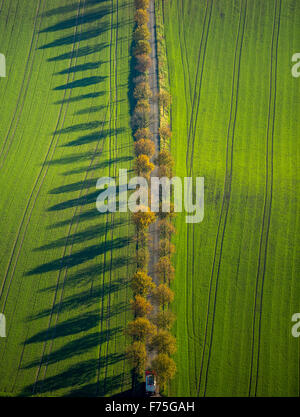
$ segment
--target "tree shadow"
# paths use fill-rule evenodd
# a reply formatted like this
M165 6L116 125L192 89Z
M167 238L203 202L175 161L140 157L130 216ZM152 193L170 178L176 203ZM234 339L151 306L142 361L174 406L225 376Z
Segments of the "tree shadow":
M103 129L100 131L94 132L80 137L75 140L73 140L64 145L64 146L68 147L73 146L80 146L85 145L92 142L98 141L102 139L102 140L110 136L115 136L125 131L125 128L117 128L115 129Z
M76 15L70 18L65 19L53 25L41 30L39 33L55 32L71 28L75 26L80 26L87 23L92 23L101 19L115 12L115 8L107 5L101 5L98 10L94 10L91 12L86 12L79 16Z
M97 326L99 323L101 318L98 311L93 312L84 313L77 317L69 319L61 323L59 323L45 330L41 331L37 333L33 336L24 341L24 345L28 345L30 344L44 342L62 337L64 337L77 334L82 332L86 332Z
M87 100L93 98L97 98L104 95L106 93L103 91L101 92L93 92L85 94L83 94L79 96L71 97L67 99L64 99L56 101L54 104L59 105L67 103L72 103L77 102L83 100ZM68 71L67 69L66 71Z
M98 84L104 81L107 77L101 76L90 76L92 77L87 77L77 80L69 82L60 86L55 87L54 90L62 90L78 88Z
M29 276L37 274L41 274L53 271L57 271L66 268L71 268L93 259L100 255L102 255L108 250L120 249L128 245L130 239L126 238L117 238L99 244L93 245L71 254L67 256L62 257L41 265L27 272L25 275Z
M78 356L104 343L109 339L113 337L120 332L120 328L114 328L112 329L104 330L100 332L96 332L83 336L78 339L69 342L53 352L46 356L41 361L40 358L32 361L22 367L22 369L28 369L40 366L46 365L50 365L55 364L67 359ZM107 360L109 364L113 364L124 359L124 355L115 353L114 353L107 356Z
M85 46L81 47L76 50L76 56L79 57L83 57L97 53L108 47L110 45L107 43L101 43L91 46ZM68 60L72 59L74 55L74 51L70 51L54 57L50 58L48 58L48 62L54 62L64 60Z
M99 366L99 360L95 359L92 359L83 361L72 366L59 374L47 378L34 384L31 384L25 387L20 396L32 395L33 391L36 394L41 394L50 393L65 388L70 388L74 387L67 396L73 396L88 395L90 396L103 395L107 393L107 387L111 390L115 389L121 384L123 376L122 374L115 376L111 376L102 381L97 382L91 384L90 381L96 379ZM111 360L115 360L113 357ZM107 358L109 359L109 354Z
M67 13L72 12L77 10L80 4L78 1L77 3L73 3L69 5L61 6L56 8L50 9L51 10L45 12L40 15L42 17L49 17L61 14L65 15ZM102 2L106 2L108 0L86 0L85 3L85 7L87 7L97 5Z

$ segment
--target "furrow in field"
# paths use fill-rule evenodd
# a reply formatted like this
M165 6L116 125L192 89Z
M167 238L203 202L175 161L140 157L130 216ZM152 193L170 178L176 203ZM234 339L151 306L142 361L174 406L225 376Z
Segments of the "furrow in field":
M34 20L32 36L29 50L24 68L24 74L22 82L17 100L17 104L15 108L14 113L0 152L0 169L2 168L9 153L15 134L23 109L31 79L37 42L38 42L42 18L39 22L39 26L37 29L37 24L39 16L40 8L42 12L45 5L45 0L43 2L42 9L41 6L42 0L39 0L37 5L36 12Z
M194 86L194 93L191 105L191 114L190 119L187 124L188 133L187 140L187 145L186 170L191 176L193 160L189 150L190 146L191 138L194 132L193 142L195 139L195 129L194 127L197 123L197 116L199 115L193 116L197 101L199 107L201 93L202 79L204 68L206 48L209 32L213 4L213 0L207 0L205 10L200 43L198 55L197 68ZM187 254L192 253L192 260L194 256L194 230L191 225L187 225ZM188 337L187 343L189 345L191 337L190 332L190 324L188 319L188 315L186 315L186 326ZM186 262L186 278L190 283L190 262ZM189 301L189 293L186 291L185 297L186 301L186 311L188 311ZM190 232L192 232L192 249L190 252ZM193 333L193 338L195 335L195 331L194 320L192 323ZM188 347L188 353L189 355L191 350ZM186 288L190 287L187 283ZM193 287L193 278L191 281Z
M109 152L110 160L112 160L112 151L111 147L112 135L112 130L113 98L112 94L113 88L112 82L113 70L113 15L111 15L111 22L110 45L110 65L109 88L109 102L110 100L109 108L109 132L110 130L109 139ZM102 345L104 344L100 344L99 349L98 362L97 379L96 392L96 396L99 396L100 390L101 362L103 354ZM106 213L106 221L105 238L104 236L105 244L105 248L107 245L107 241L109 230L108 225L113 219L113 213ZM101 310L100 331L102 334L104 323L104 299L102 299L101 306ZM104 385L102 389L105 393L105 388L107 372L108 365L106 361L105 372ZM107 332L106 347L108 349L109 335L109 327L106 328ZM103 289L105 284L105 270L104 268L102 278L102 283ZM104 265L107 261L107 251L105 251L104 256ZM110 292L109 290L108 307L109 309L110 303ZM111 288L111 267L110 270L110 282L109 284ZM108 357L108 350L106 351L106 357ZM109 165L109 176L111 168ZM114 1L115 0L111 0L112 6ZM112 258L112 252L111 255Z
M53 156L61 134L57 132L61 121L63 127L68 107L68 102L64 114L63 113L64 103L61 103L55 130L50 143L42 166L36 179L25 208L13 247L8 265L0 292L0 300L3 295L6 282L10 274L8 286L2 309L4 312L15 270L21 251L22 247L33 210L45 179ZM72 52L72 56L69 65L69 69L70 70L74 56L76 43L74 42ZM67 76L68 83L71 81L71 72L69 71ZM64 91L63 102L64 102L67 96L67 90ZM76 24L74 31L74 40L76 36L77 26ZM79 12L80 8L77 9L77 20L79 17ZM74 79L75 73L72 74L72 79ZM71 96L71 90L68 95ZM12 268L12 272L10 273L11 268Z
M272 207L273 189L273 149L276 106L277 68L278 47L279 39L281 11L281 0L276 0L275 4L273 28L271 45L270 68L270 80L269 103L267 128L266 137L266 161L265 170L266 174L265 181L265 198L264 202L262 226L260 239L258 265L256 280L255 296L253 314L252 342L251 361L249 387L249 396L256 396L259 373L259 361L261 337L261 326L263 299L263 295L268 248L268 242Z
M198 55L197 68L194 89L194 94L191 109L191 115L189 123L187 142L186 165L186 169L189 174L192 170L193 152L191 144L192 137L195 129L194 127L197 122L197 112L195 113L195 108L199 106L201 92L202 80L203 73L205 61L205 55L210 25L212 11L213 5L213 0L207 0L205 13L201 36L199 51ZM209 12L207 11L209 6Z
M206 319L204 340L197 393L199 397L201 389L204 397L206 394L208 375L213 339L213 334L215 313L218 284L224 238L226 229L227 219L229 209L233 166L233 152L235 131L238 106L240 70L247 10L247 0L243 0L241 5L237 37L236 41L234 62L230 112L227 135L226 146L226 165L222 204L215 245L210 282L207 314ZM208 344L208 352L207 349L207 342Z
M112 280L113 258L113 244L114 234L115 214L111 212L111 222L112 226L111 231L111 239L110 258L109 281L109 286L108 303L107 310L108 314L107 323L108 332L107 333L106 348L106 352L104 384L103 391L107 393L107 385L106 387L109 365L108 361L109 355L109 350L110 336L109 331L111 328L111 290ZM114 62L115 67L114 70L114 98L115 102L114 107L114 127L114 131L117 132L118 122L118 108L117 104L118 100L118 36L119 14L119 0L116 0L116 24L115 39ZM112 129L110 135L110 148L114 154L110 156L114 161L115 157L115 150L117 147L117 134L113 135ZM117 178L117 170L115 164L114 169L113 176ZM113 145L112 143L112 139L114 135ZM111 175L111 172L108 173ZM114 337L116 338L116 334ZM112 19L113 21L113 14Z

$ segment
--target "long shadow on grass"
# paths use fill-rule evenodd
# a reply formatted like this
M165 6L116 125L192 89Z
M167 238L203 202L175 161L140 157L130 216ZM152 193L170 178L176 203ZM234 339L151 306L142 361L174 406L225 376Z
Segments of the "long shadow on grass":
M117 388L122 382L123 374L105 378L105 380L90 384L91 381L96 379L99 366L103 365L96 359L85 360L70 367L65 371L53 376L46 378L42 381L38 381L37 383L26 386L20 396L24 396L32 394L33 391L40 394L49 393L64 388L68 388L71 390L69 395L74 396L80 396L80 391L85 396L95 396L98 391L98 395L103 395ZM107 359L112 361L116 360L108 355ZM99 390L99 386L102 388Z
M31 270L26 273L27 276L38 274L41 274L53 271L58 271L65 268L71 268L93 259L103 254L109 250L121 249L128 245L129 241L128 238L117 238L115 239L106 241L106 242L90 246L68 255L43 264Z
M120 362L123 370L124 357L118 345L122 331L121 327L114 327L119 318L123 318L129 306L122 293L128 284L127 277L123 275L132 261L126 255L130 237L120 237L115 228L128 227L128 221L115 220L111 222L97 211L95 205L97 196L95 172L110 169L114 165L131 161L132 156L121 156L111 159L101 160L106 140L111 137L117 139L118 135L126 131L125 127L116 127L112 118L108 124L105 118L110 118L106 99L99 103L97 99L105 95L106 91L96 91L107 77L99 74L98 68L109 61L100 60L99 56L110 45L97 37L112 28L107 22L113 9L108 3L102 4L97 0L87 0L77 16L78 3L60 7L46 12L45 17L72 12L73 16L64 17L59 23L43 29L41 33L62 31L54 41L40 46L41 50L77 44L70 52L62 52L49 58L48 62L71 60L69 67L60 70L56 75L67 76L62 83L53 89L64 96L54 104L61 106L65 105L66 111L71 103L87 103L91 105L77 110L71 126L65 126L63 122L55 133L61 136L61 141L67 136L66 143L59 143L60 151L66 153L73 147L74 153L48 162L50 167L75 165L75 169L64 173L67 183L53 188L49 193L54 204L47 209L49 217L56 220L47 230L65 226L66 235L36 248L35 252L55 251L57 257L26 272L27 276L49 274L51 285L38 291L45 296L49 293L49 304L27 318L28 322L39 320L44 323L50 323L49 327L29 337L23 345L40 344L42 356L22 366L27 369L45 367L43 381L42 372L37 375L38 381L24 388L22 395L37 393L50 393L57 390L67 388L72 396L104 395L121 387L126 377L122 374L102 379L103 369ZM46 378L47 366L54 365L58 368L68 366L67 359L76 358L77 363L59 374ZM80 30L73 36L63 30L79 25ZM96 38L95 45L77 45L81 41L86 41ZM70 217L60 219L61 211L69 209ZM86 352L98 359L83 360ZM91 220L94 224L83 227L83 223ZM73 176L81 173L82 181ZM87 25L97 22L93 29ZM91 57L88 62L83 62L85 57ZM83 124L81 115L87 115ZM67 200L63 196L72 193ZM94 222L98 215L99 223ZM91 122L90 114L95 116ZM97 5L94 10L88 8ZM71 96L78 90L77 96Z
M40 363L43 365L47 364L49 365L57 363L63 360L69 359L80 355L106 342L108 339L113 337L120 332L120 328L114 328L112 329L104 330L101 332L95 332L81 337L75 340L70 341L60 348L51 353L46 357L43 358L42 362L38 359L34 360L23 366L23 369L28 369L36 367L40 365ZM107 360L110 364L115 363L119 361L124 359L124 355L115 353L109 355L105 358L101 358L100 360Z

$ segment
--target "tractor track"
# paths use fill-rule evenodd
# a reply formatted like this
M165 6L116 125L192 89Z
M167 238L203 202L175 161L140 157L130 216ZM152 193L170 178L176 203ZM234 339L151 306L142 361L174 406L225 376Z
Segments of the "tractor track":
M215 289L212 310L211 327L209 339L209 347L206 367L204 387L203 395L206 395L208 376L208 371L210 363L212 346L216 304L219 276L222 257L222 251L230 203L230 199L233 167L233 154L235 130L238 106L239 84L241 60L247 10L247 0L243 0L241 5L238 30L235 51L231 99L230 115L229 120L227 136L226 153L226 165L222 204L216 239L210 283L207 314L205 328L205 332L200 370L197 394L199 397L201 386L202 377L204 366L204 362L206 351L206 347L208 336L209 319L210 315L212 294L216 263L218 265L215 282ZM219 256L217 255L218 249L220 245ZM221 234L221 241L219 242ZM244 3L244 12L243 10Z
M22 247L33 210L49 168L49 161L51 161L60 137L60 132L57 137L58 126L62 118L64 104L62 104L60 108L57 121L56 126L43 163L40 171L35 182L27 203L16 237L11 254L10 259L0 291L0 299L1 299L8 276L19 241L20 243L16 256L9 282L7 292L4 301L4 305L2 308L3 312L4 312L11 285L15 270ZM68 103L63 117L62 126L64 123L68 107ZM72 62L74 56L72 56L69 66L69 70L71 68ZM76 36L77 25L74 30L74 40ZM66 99L67 91L66 89L64 95L64 100ZM72 53L75 51L75 44L74 42ZM24 225L24 231L20 241L22 230ZM70 82L70 71L67 78ZM29 211L27 222L26 221L26 216ZM33 199L32 205L30 209L30 204ZM79 7L77 19L79 15ZM37 188L36 195L35 193L36 187ZM56 135L57 139L55 140ZM50 156L48 161L49 154ZM71 92L69 94L70 97Z
M252 395L253 384L254 386L254 396L258 395L257 394L260 352L262 308L266 265L267 259L269 232L272 206L273 188L273 155L274 141L275 119L277 91L277 74L278 50L281 15L281 10L282 0L276 0L275 5L271 47L270 66L270 82L269 103L266 142L266 168L265 191L265 196L263 212L263 217L260 240L258 264L256 280L255 295L253 314L252 347L251 352L251 361L249 387L249 396ZM255 360L254 356L256 337L257 337L256 365L254 365ZM257 336L256 335L256 325L258 319L258 323ZM254 367L256 370L254 376Z
M112 52L113 38L113 13L111 16L111 26L110 49L110 71L109 84L110 108L109 127L110 131L109 140L109 150L110 160L112 160L112 146L111 142L112 136L112 115L114 110L112 100L113 99L112 94L113 87L112 84L112 77L113 71L112 64L113 50ZM102 347L103 343L101 343L99 347L98 364L97 373L96 396L99 396L99 386L101 371L101 367ZM109 283L108 306L106 307L108 312L107 317L107 330L109 330L110 326L109 318L110 306L111 281L112 259L112 246L111 249L111 262ZM104 392L106 389L106 380L108 364L107 360L108 360L109 331L107 331L106 347L106 357L105 374L103 390ZM117 47L118 31L117 29L115 44L115 93L117 98L117 67L116 63L117 55ZM107 243L108 231L109 217L111 217L111 223L115 222L113 213L107 213L106 216L105 243L105 248ZM100 332L103 333L104 311L104 300L102 299L101 305L101 309ZM105 273L106 271L104 267L102 275L102 286L104 289L105 281ZM103 260L105 266L106 262L106 252L105 250L103 255L104 261ZM118 18L118 0L117 1L117 20ZM112 8L115 0L111 0ZM111 246L113 243L113 236L111 239ZM114 122L117 123L117 116ZM109 165L109 175L111 168ZM112 229L112 237L113 235L113 227ZM116 108L118 103L115 103Z
M19 93L17 100L17 104L6 136L3 143L0 153L0 169L2 168L8 155L10 149L15 136L15 134L23 109L29 86L31 79L37 42L38 42L42 18L40 20L39 27L36 36L36 31L37 21L39 17L39 12L41 7L42 0L39 0L36 11L35 17L32 37L29 51L25 65L24 75ZM45 2L47 0L43 0L42 11L44 10ZM31 65L30 63L31 55L32 55ZM5 148L7 148L5 154L4 153ZM23 90L25 85L25 91Z
M114 110L113 108L115 114L114 125L115 134L113 148L114 153L113 160L115 156L115 149L117 146L117 129L118 111L118 107L117 103L118 99L118 68L117 64L118 60L118 34L119 12L119 0L116 0L116 30L114 62L115 66L114 71L114 81L115 97ZM111 327L110 319L111 303L111 291L112 277L113 255L113 238L114 234L115 214L111 212L111 223L113 226L111 229L111 237L110 260L109 287L107 313L107 327L109 331ZM106 358L105 371L103 391L106 392L107 390L106 383L107 379L109 350L110 335L108 330L107 334L106 347ZM111 141L112 135L111 131L110 138L110 149L112 149ZM114 174L116 177L116 167L114 167ZM116 333L114 336L116 341ZM97 384L98 389L99 384Z
M213 0L207 0L205 14L202 31L200 44L198 56L196 78L195 77L194 95L192 104L192 108L187 141L186 166L187 173L191 173L193 166L193 154L195 137L195 133L198 115L200 101L202 82L205 60L206 50L210 27L211 19L213 4ZM193 143L191 153L190 150L190 146L191 136ZM208 15L208 7L209 3L210 5L209 18ZM197 107L196 113L194 116L195 107ZM201 66L200 78L199 76L199 72ZM200 64L201 58L202 54L202 61ZM207 19L208 17L208 22L206 25ZM198 95L196 94L198 89Z

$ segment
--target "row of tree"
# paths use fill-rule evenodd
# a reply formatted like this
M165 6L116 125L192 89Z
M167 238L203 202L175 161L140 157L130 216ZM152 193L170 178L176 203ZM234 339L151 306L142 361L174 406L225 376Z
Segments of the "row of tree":
M132 216L136 231L136 259L137 269L131 280L131 286L134 298L130 301L135 320L128 323L126 331L133 341L127 348L127 355L137 374L142 374L147 364L147 351L152 351L156 353L151 365L152 369L156 371L160 384L164 385L174 374L176 370L176 364L170 356L176 351L176 341L170 332L175 319L174 315L168 308L175 296L169 286L174 276L174 268L171 262L171 257L174 251L174 246L171 242L171 237L175 230L171 222L173 213L158 213L158 223L160 234L159 249L159 260L155 266L155 270L160 281L157 286L148 274L149 250L149 225L157 220L157 216L151 211L149 207L145 207L143 211L134 212ZM166 148L162 149L152 163L155 152L155 147L150 129L150 106L149 101L152 95L148 79L148 72L152 64L150 56L151 48L149 41L151 35L148 28L149 14L148 15L149 0L135 0L136 11L135 16L136 27L133 35L135 44L133 51L135 63L136 76L133 81L134 85L133 95L135 100L135 107L131 119L131 123L135 139L135 169L137 174L149 181L151 173L156 165L158 169L158 175L171 177L172 173L173 161L170 154ZM157 98L162 106L170 105L170 100L166 93L160 93ZM169 127L163 125L159 131L161 139L170 138L171 134ZM153 302L158 308L153 308Z

